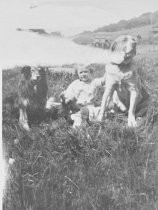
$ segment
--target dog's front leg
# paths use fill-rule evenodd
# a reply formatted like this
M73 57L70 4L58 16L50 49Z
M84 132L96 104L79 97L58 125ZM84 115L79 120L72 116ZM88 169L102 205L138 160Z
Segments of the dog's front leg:
M138 95L137 91L136 90L132 90L131 92L130 90L130 105L128 113L128 126L131 127L136 127L137 125L137 123L135 117L135 112L137 103Z
M98 117L98 121L102 122L101 121L103 120L105 113L106 109L107 109L110 102L111 98L112 95L114 90L112 86L112 84L110 87L106 88L105 92L104 92L101 105L100 112Z
M113 94L112 100L115 105L123 112L127 111L126 110L126 107L122 102L118 96L116 89Z
M20 115L19 120L20 125L26 130L29 131L30 129L29 125L28 124L28 119L26 111L26 109L24 109L20 108L19 110L20 114L19 112Z
M102 121L103 120L106 109L108 109L110 101L113 95L114 91L117 87L118 82L122 81L121 80L122 73L120 71L119 67L115 65L111 64L107 64L109 65L106 65L106 72L104 78L105 76L105 87L106 85L105 89L102 99L100 111L98 118L98 121Z

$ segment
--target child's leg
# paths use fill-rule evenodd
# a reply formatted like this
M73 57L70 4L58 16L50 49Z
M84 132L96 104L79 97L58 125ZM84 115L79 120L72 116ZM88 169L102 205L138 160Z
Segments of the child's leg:
M74 114L71 114L71 118L74 122L73 123L73 128L77 128L77 127L81 126L82 122L81 113L80 111Z
M82 110L76 113L71 115L71 119L74 121L73 126L75 128L80 126L83 125L87 124L87 123L89 120L89 109L86 107L84 107L81 109Z
M89 111L89 119L90 121L94 121L98 119L97 118L99 114L100 110L100 106L96 107L95 107L91 105L87 106L87 107Z

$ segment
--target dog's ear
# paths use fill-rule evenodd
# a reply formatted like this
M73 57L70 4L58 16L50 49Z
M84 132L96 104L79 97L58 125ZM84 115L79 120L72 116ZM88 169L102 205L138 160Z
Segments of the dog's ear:
M138 43L138 39L135 37L132 38L132 39L137 46Z
M39 68L38 66L39 72L42 78L45 78L46 74L46 69L45 71L46 68L41 66Z
M31 76L31 67L29 66L24 66L23 68L22 66L21 73L26 79L29 78L30 74Z
M115 51L117 44L117 42L115 40L111 45L110 49L112 52Z
M40 75L45 75L45 67L38 66L40 67L38 67Z

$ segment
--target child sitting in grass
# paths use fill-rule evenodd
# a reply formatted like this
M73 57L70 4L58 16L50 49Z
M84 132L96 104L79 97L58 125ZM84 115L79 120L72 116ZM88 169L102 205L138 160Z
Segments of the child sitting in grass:
M100 95L99 90L99 88L104 86L105 84L105 74L103 77L99 78L93 78L93 69L85 66L79 66L77 70L78 75L79 79L76 80L71 83L68 87L62 94L63 97L64 95L64 103L67 104L70 102L75 100L76 106L77 106L79 111L75 111L77 112L71 114L71 118L74 122L73 123L73 127L75 128L82 125L83 121L93 120L97 120L98 115L100 110L100 105L101 101L98 101L98 96Z

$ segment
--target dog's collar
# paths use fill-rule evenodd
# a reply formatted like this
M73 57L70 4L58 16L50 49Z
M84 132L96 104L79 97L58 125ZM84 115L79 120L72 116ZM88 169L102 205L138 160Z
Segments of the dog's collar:
M120 64L113 62L110 63L113 65L115 65L119 67L126 66L124 64Z
M112 62L111 63L112 65L116 65L118 66L121 65L113 62Z
M118 64L114 62L111 62L112 65L115 65L119 67L123 67L131 65L131 63L126 64L120 63L122 64Z

